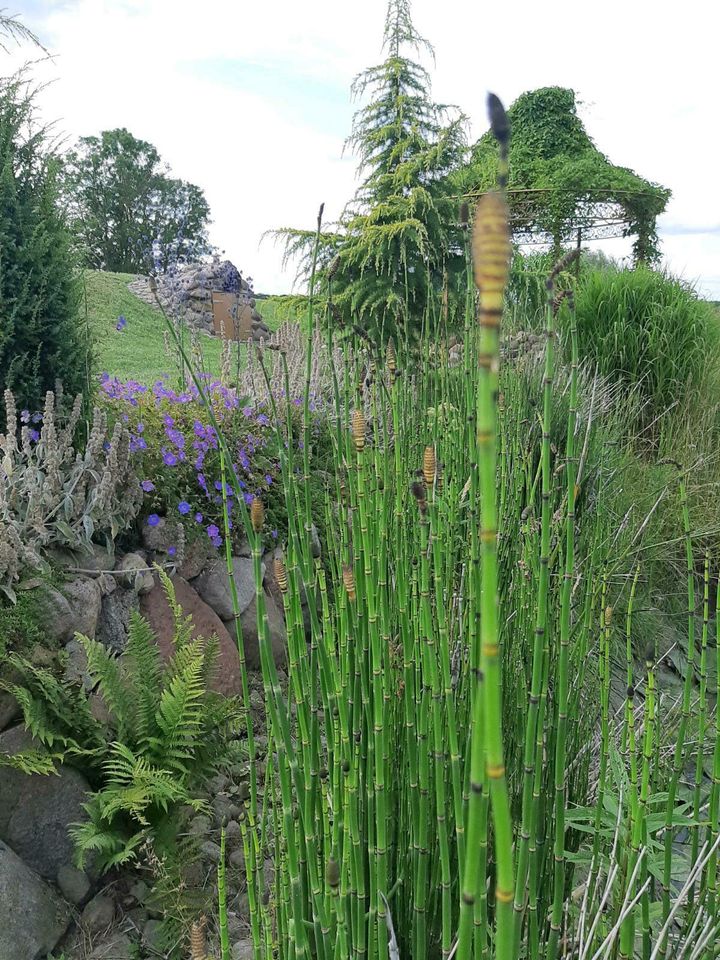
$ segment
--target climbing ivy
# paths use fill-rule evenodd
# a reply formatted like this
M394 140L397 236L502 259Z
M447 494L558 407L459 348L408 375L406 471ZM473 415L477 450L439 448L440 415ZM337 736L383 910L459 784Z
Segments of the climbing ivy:
M628 168L614 165L594 144L577 113L576 95L573 89L546 87L522 94L508 110L512 133L509 186L514 225L522 231L540 231L552 236L556 248L573 239L578 218L590 211L601 193L604 203L620 209L625 222L624 235L634 237L633 250L636 262L652 263L659 257L656 221L671 197L668 189L644 179ZM461 192L483 191L493 185L495 174L495 152L492 137L488 131L472 148L470 163L455 176L456 188ZM540 192L512 194L512 190Z

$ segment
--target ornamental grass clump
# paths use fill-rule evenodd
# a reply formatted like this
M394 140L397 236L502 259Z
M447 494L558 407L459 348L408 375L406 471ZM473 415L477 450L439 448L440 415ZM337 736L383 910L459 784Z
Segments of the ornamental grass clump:
M709 587L719 567L712 554L706 575L687 510L688 465L656 464L652 484L625 486L641 469L622 407L604 381L580 369L571 259L559 262L546 279L543 364L500 365L499 330L509 249L503 189L508 131L500 104L492 102L493 125L502 149L498 191L480 200L466 238L466 316L459 364L449 361L441 303L425 317L421 345L397 336L392 353L365 336L343 341L343 369L333 384L334 407L320 501L309 495L319 467L307 385L300 405L302 446L293 442L293 403L271 391L269 397L288 532L273 564L287 630L287 680L279 673L272 655L263 586L263 554L272 543L263 495L246 505L230 444L214 410L223 481L232 492L253 556L269 762L263 771L255 761L256 723L248 706L245 729L250 775L241 824L254 956L261 958L410 958L577 958L686 956L708 960L715 956L720 804L720 721L710 693L718 687ZM674 538L658 542L658 503L679 497ZM659 588L684 568L684 610ZM306 333L311 363L316 305L311 297ZM556 363L559 339L570 344L569 364ZM680 695L667 663L671 656L682 676ZM703 577L704 626L694 583ZM309 533L314 523L324 532L319 550ZM243 638L238 616L236 639L242 656ZM228 867L228 889L239 881Z

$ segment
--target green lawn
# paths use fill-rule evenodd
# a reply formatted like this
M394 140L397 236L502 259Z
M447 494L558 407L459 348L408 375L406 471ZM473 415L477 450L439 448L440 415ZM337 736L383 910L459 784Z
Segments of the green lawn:
M134 279L134 275L87 270L84 274L84 296L80 317L87 315L92 336L95 342L96 370L124 380L132 379L145 384L151 384L165 375L175 377L179 371L175 353L166 354L164 337L165 321L161 311L142 302L128 288L128 284ZM219 375L221 345L218 339L204 335L199 339L203 349L204 365L208 372ZM284 318L278 315L271 299L258 301L258 309L271 329L275 329ZM125 316L126 324L120 332L116 328L120 316Z

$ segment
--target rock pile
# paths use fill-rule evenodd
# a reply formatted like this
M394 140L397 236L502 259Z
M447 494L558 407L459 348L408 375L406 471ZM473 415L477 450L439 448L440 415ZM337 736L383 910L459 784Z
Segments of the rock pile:
M210 335L214 334L212 303L213 292L238 294L239 300L239 310L246 309L250 311L253 339L268 338L270 332L256 308L256 300L251 286L252 278L245 279L232 263L215 257L212 261L204 263L191 263L179 265L158 278L138 277L129 284L129 290L149 305L157 306L158 301L164 310L170 315L184 319L189 326Z

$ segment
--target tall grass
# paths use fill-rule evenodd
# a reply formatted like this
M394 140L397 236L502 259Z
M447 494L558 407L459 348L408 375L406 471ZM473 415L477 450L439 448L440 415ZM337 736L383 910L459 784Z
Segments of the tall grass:
M512 958L716 957L720 730L707 676L697 689L691 656L685 663L682 705L671 702L657 648L636 652L636 622L652 589L644 564L653 511L618 513L631 454L626 448L623 411L607 402L607 385L580 372L573 297L549 284L545 369L522 357L511 370L497 371L498 284L502 294L502 202L482 200L476 223L496 239L479 243L480 324L476 322L470 263L463 363L455 365L429 341L442 341L442 310L426 318L423 353L400 341L384 357L373 342L344 343L344 375L334 381L333 463L326 482L324 516L313 518L307 490L313 473L313 437L305 428L301 450L293 444L287 399L272 399L288 519L288 541L274 568L287 624L288 678L282 683L271 655L262 584L263 508L257 499L248 511L237 495L254 558L258 623L271 759L263 784L255 774L252 722L248 705L248 740L252 774L242 825L254 951L256 958ZM694 638L694 550L682 470L678 484L682 506L678 538L686 553L686 636ZM572 343L570 368L555 369L553 354L558 333ZM282 352L259 357L268 379L287 364ZM313 548L310 531L315 518L328 533L321 556ZM701 639L703 676L709 665L709 614ZM309 298L308 367L318 308ZM262 866L265 856L274 858L274 881L267 886ZM309 641L303 623L302 594L309 596ZM666 561L674 570L676 543L669 543ZM226 450L229 482L241 493ZM713 783L703 774L712 753Z

